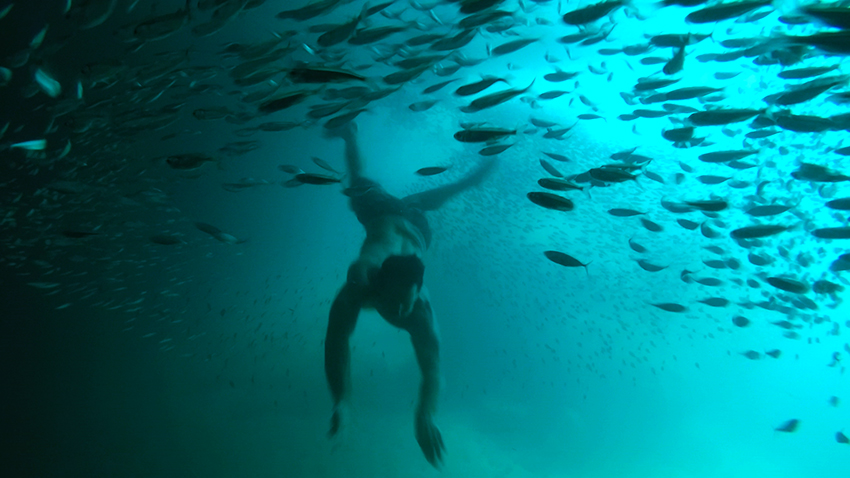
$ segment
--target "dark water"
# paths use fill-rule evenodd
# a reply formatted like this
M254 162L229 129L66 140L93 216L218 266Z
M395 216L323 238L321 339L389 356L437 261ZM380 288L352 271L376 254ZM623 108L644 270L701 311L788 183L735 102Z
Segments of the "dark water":
M422 33L456 34L463 18L454 2L395 3L363 20L361 27L401 25L407 30L367 45L319 46L320 33L360 15L362 2L343 3L309 20L276 19L277 12L302 7L302 1L191 1L186 15L184 1L116 1L87 1L20 1L0 21L1 63L13 76L1 89L0 188L0 349L3 353L2 477L315 477L436 476L412 437L419 373L407 333L392 328L372 311L362 312L352 342L353 399L350 424L333 440L326 436L332 407L323 371L323 343L329 308L365 235L346 203L343 143L322 134L328 117L310 118L310 106L338 102L336 89L364 85L386 97L354 101L338 114L364 107L356 121L367 174L399 197L456 181L487 159L477 152L488 145L461 143L452 137L464 125L517 130L496 144L509 144L488 179L427 215L435 236L425 256L425 281L440 329L443 388L436 420L447 446L442 476L559 477L845 477L850 447L839 438L850 430L846 285L847 239L817 239L815 229L847 226L847 211L824 204L850 195L848 161L836 150L846 145L844 55L784 45L787 36L827 31L821 23L792 26L780 20L800 7L779 2L741 17L708 24L686 24L687 8L636 2L583 27L606 38L584 46L557 39L583 30L565 24L560 15L585 5L572 2L496 2L516 23L493 20L479 27L474 39L402 84L387 84L398 60L435 53L423 46L399 46ZM646 43L652 34L713 35L688 46L680 82L668 88L711 86L723 89L706 98L628 105L639 77L655 76L678 49L658 46L636 56L613 50ZM783 69L834 65L835 86L809 100L785 107L770 105L764 98L806 81L778 78ZM660 132L688 124L689 113L715 107L765 109L756 119L696 128L693 144L672 144ZM572 211L546 210L525 197L552 173L540 165L543 158L586 190L555 192L575 203ZM366 81L292 85L285 73L299 61L356 72ZM282 164L329 176L311 157L318 157L343 174L341 184L281 187L294 176L279 169ZM306 100L276 113L261 114L262 99L244 97L268 90L271 96L306 89ZM831 118L820 133L763 124L787 113ZM587 171L617 162L636 164L636 180L590 182ZM490 92L529 86L533 87L503 104L470 114L459 109ZM733 240L731 230L759 224L777 224L790 229L749 243ZM740 168L698 160L704 152L752 150ZM727 200L724 210L672 212L661 204ZM474 96L460 97L452 92L489 74L505 80ZM707 56L736 50L730 40L764 49L727 62ZM791 206L783 215L753 219L746 210L767 203ZM208 159L191 169L174 169L166 158L190 153ZM662 118L620 116L676 103L680 109ZM588 267L562 267L543 255L550 250L565 252ZM495 47L520 37L538 41L500 57ZM35 78L40 69L63 88L51 97ZM829 169L813 179L797 177L805 162ZM803 294L770 284L777 277L802 283ZM214 34L204 31L234 5L238 7ZM556 69L579 74L563 83L546 80ZM458 80L433 95L421 90L452 77ZM27 151L18 143L46 138L44 150ZM445 70L464 61L459 55L482 61L453 73ZM414 171L437 165L448 171L425 178ZM544 137L548 130L573 127L561 140ZM411 111L410 103L440 100L426 111ZM633 218L609 214L614 207L643 213ZM767 128L778 134L761 139L744 136ZM752 252L772 262L762 266L747 257ZM838 289L826 294L816 281L827 281ZM269 122L297 122L292 128L265 126ZM717 79L716 72L738 72L734 79ZM235 74L257 59L251 75ZM144 38L156 27L164 38ZM542 152L570 157L561 163ZM678 218L701 226L689 231ZM655 233L640 218L662 226ZM41 44L32 41L49 24ZM566 91L552 100L540 94Z

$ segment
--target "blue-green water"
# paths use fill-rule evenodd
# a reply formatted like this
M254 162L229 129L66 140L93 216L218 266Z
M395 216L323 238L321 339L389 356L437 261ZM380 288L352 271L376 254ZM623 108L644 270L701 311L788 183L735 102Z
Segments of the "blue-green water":
M373 311L363 311L352 339L352 418L339 437L327 438L331 404L323 369L323 344L329 309L365 236L338 184L281 187L292 178L279 165L330 175L310 159L316 156L344 174L343 143L323 136L325 118L309 118L310 106L335 102L333 89L366 85L373 93L399 87L380 99L354 101L341 112L365 108L355 121L368 175L398 197L455 181L487 159L477 153L485 144L459 143L452 135L474 122L516 131L489 178L427 215L435 238L425 257L425 281L440 329L443 387L436 419L447 448L441 475L449 477L846 477L850 446L838 439L850 430L846 292L797 294L769 285L771 276L846 286L847 239L817 239L812 230L847 226L847 212L823 204L850 195L848 160L834 151L846 145L844 56L787 44L787 37L831 30L822 24L790 25L779 18L799 13L800 5L777 2L764 18L693 25L683 18L697 9L635 2L583 27L608 34L599 43L583 46L557 40L580 31L560 16L585 5L577 2L500 2L515 22L498 33L479 27L472 41L400 85L384 81L400 59L435 53L426 46L403 45L422 33L454 35L462 18L457 3L395 3L361 21L361 28L401 24L406 30L369 45L318 45L321 33L360 14L364 2L342 3L307 21L274 18L304 2L239 1L186 1L17 2L1 21L4 79L0 145L2 304L4 476L63 477L320 477L437 476L413 439L413 416L420 376L407 333L394 329ZM639 77L656 77L677 48L655 46L636 56L610 50L646 44L654 34L692 33L679 82L658 91L698 86L723 88L706 99L628 105ZM526 197L548 173L539 162L544 158L569 177L622 160L639 165L636 179L614 184L575 178L584 191L555 192L574 201L571 212L541 208ZM764 98L806 81L781 79L782 70L827 65L837 85L807 101L787 106L770 105ZM688 124L689 113L717 107L766 109L756 120L696 128L694 145L672 144L660 132ZM285 73L299 61L357 72L366 81L292 85ZM269 90L273 96L306 89L305 101L266 116L249 94ZM802 132L769 123L788 113L834 119L820 133ZM530 90L502 104L472 114L459 109L485 94L530 85ZM791 229L754 241L734 241L730 231L755 224L778 224ZM737 51L722 42L745 39L771 47L730 61L713 61L709 55ZM729 206L720 212L671 212L661 204L725 199ZM754 149L739 168L697 159L710 151ZM505 79L473 97L460 97L452 92L486 74ZM169 167L166 157L192 153L211 158L191 171ZM803 162L830 168L833 180L794 178ZM558 250L589 264L586 270L555 265L543 253ZM793 206L781 215L754 219L745 211L766 203ZM546 138L531 118L573 128L561 140ZM638 108L658 110L675 102L680 109L662 118L623 118ZM515 52L498 56L487 53L517 37L538 40ZM436 75L457 64L460 54L481 61L446 76ZM55 96L35 79L40 70L63 88ZM542 78L558 68L579 75L558 84ZM203 30L232 7L237 11L213 34ZM298 122L282 132L257 129L267 122ZM46 138L44 150L28 151L18 143ZM421 93L426 87L451 78L457 80L434 94ZM791 50L799 61L786 66L771 60ZM449 169L425 178L414 171L433 165ZM646 213L635 217L613 217L612 207ZM432 108L414 113L409 104L438 99ZM254 72L240 80L234 72L257 60ZM685 306L678 314L652 306L666 302ZM221 230L218 239L195 226L199 221ZM227 190L244 178L256 179L254 187ZM778 132L762 140L744 136L765 129ZM750 252L773 259L770 265L755 265ZM647 230L640 217L662 225L660 233ZM549 101L538 96L556 89L567 93ZM718 308L698 301L710 298L729 300ZM679 225L680 218L702 225L694 231ZM633 150L652 162L613 153ZM159 39L146 39L152 26L164 31ZM800 420L794 431L780 431L789 420ZM568 156L569 162L551 160L544 152ZM664 267L650 273L637 260ZM737 72L732 79L717 79L716 72ZM708 175L729 178L710 186Z

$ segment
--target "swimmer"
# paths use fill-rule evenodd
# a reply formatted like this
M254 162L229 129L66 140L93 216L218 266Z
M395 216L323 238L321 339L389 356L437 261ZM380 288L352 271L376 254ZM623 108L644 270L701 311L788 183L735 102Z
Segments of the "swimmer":
M375 309L389 324L409 332L422 377L415 414L415 437L427 460L436 468L441 464L445 448L441 434L434 421L441 380L438 331L427 291L423 286L424 266L422 258L431 241L431 232L424 213L438 208L449 199L462 191L480 184L495 165L495 158L488 158L469 175L457 182L402 198L395 197L386 192L378 183L363 176L363 164L356 137L357 127L354 123L330 132L328 136L341 138L345 143L345 155L350 185L344 192L350 199L350 206L367 233L358 258L348 268L347 280L338 293L331 307L325 345L325 371L334 404L329 434L334 437L343 425L345 411L350 392L350 354L349 339L354 329L361 309Z

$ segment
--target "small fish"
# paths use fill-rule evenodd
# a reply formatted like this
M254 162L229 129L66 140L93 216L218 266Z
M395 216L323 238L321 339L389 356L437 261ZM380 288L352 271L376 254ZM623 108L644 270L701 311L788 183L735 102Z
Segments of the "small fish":
M741 16L760 7L770 5L773 0L741 0L743 1L722 2L693 11L686 16L685 20L690 23L700 24L716 22Z
M562 252L549 250L544 252L544 254L548 259L557 264L567 267L581 267L585 268L586 273L589 277L587 266L591 263L582 263L577 259L567 254Z
M533 125L542 128L548 128L559 125L557 124L559 123L552 121L538 118L530 117L529 120ZM546 154L548 153L543 153Z
M461 108L461 111L468 113L472 113L501 104L511 99L528 91L534 84L534 79L527 87L522 89L514 88L483 96L474 100L468 105Z
M821 228L812 230L811 232L814 237L825 239L850 239L850 227L845 226L841 227Z
M779 426L779 427L775 428L775 431L784 432L790 433L796 431L799 425L800 420L796 419L790 419Z
M425 94L432 93L437 91L441 89L451 83L455 81L457 81L457 79L449 79L451 80L444 81L428 87L422 91Z
M224 243L229 244L241 244L247 241L243 239L241 240L229 234L222 231L216 227L212 225L206 223L200 222L196 222L195 225L198 229L212 236L217 240Z
M645 214L645 213L638 211L630 209L618 208L613 208L606 211L611 215L617 217L630 217Z
M149 236L149 240L154 243L162 245L174 245L184 243L181 237L174 234L157 234L155 235Z
M418 112L426 111L435 105L439 100L426 100L424 101L416 102L409 105L408 107L411 111Z
M97 232L80 231L72 230L65 230L61 232L65 237L74 238L81 238L88 237L101 234Z
M564 175L559 171L551 164L543 159L538 160L545 171L546 170L548 173L557 178L563 178Z
M684 203L694 208L702 211L717 212L724 210L728 207L728 203L723 200L703 200L699 201L685 201Z
M242 178L239 182L231 183L223 183L222 188L230 192L240 192L245 190L251 188L262 185L268 185L273 184L268 181L264 180L249 178Z
M678 73L683 69L685 57L685 45L688 40L686 40L685 44L679 47L678 51L676 53L664 66L662 70L664 74L668 75L672 75Z
M837 443L844 444L850 444L850 439L840 431L836 433L835 438Z
M789 229L789 227L781 225L758 225L754 226L748 226L736 229L730 232L730 236L734 239L752 239L766 237L778 234Z
M368 4L365 4L359 15L344 23L335 26L318 37L317 44L326 48L337 44L347 40L354 34L359 23L367 16L368 10Z
M311 173L299 173L294 176L293 180L299 183L303 184L324 185L328 184L341 183L341 178L326 175Z
M695 112L689 115L688 120L695 126L702 126L725 125L745 121L766 111L766 109L761 109L757 110L751 109L733 109L729 108L723 109L718 108L704 111Z
M751 322L750 320L745 317L741 316L736 316L734 317L733 317L732 321L735 326L743 328L743 327L747 327Z
M460 87L455 90L455 94L461 96L469 96L480 92L488 88L497 82L505 82L505 79L494 77L487 77L474 83L468 84Z
M216 160L211 157L200 153L188 153L184 154L180 154L166 157L166 162L171 168L179 170L193 170L201 167L205 162L213 162Z
M825 203L825 206L831 209L845 211L850 211L850 197L845 198L841 198L832 200Z
M758 360L761 358L761 354L757 351L751 350L749 350L745 352L741 352L740 354L751 360Z
M748 259L751 264L758 266L765 266L770 264L776 260L772 257L767 255L760 255L752 252L748 254Z
M303 172L303 170L293 165L280 165L279 164L278 169L286 173L293 174L298 174Z
M416 171L415 174L422 176L430 176L439 174L444 172L449 169L445 167L425 167Z
M321 168L334 173L338 175L342 175L332 167L326 162L320 158L314 156L310 158L314 163L315 164Z
M190 6L191 0L187 0L184 8L172 13L157 16L142 22L135 26L133 33L136 38L143 41L150 41L163 39L173 34L185 25L188 21L190 17Z
M821 279L814 282L812 286L812 290L817 294L834 294L840 292L844 290L844 286L825 280Z
M591 177L596 180L608 183L619 183L631 180L637 181L637 176L618 168L601 167L599 168L593 168L588 171Z
M497 128L468 128L455 133L453 137L458 141L471 143L491 141L509 135L515 135L517 131Z
M60 286L62 284L58 283L38 282L30 282L26 284L28 285L39 289L52 289Z
M479 152L480 155L485 156L491 156L499 154L503 152L515 144L513 143L509 144L499 144L482 148Z
M586 6L566 13L562 16L562 20L569 25L584 25L597 20L605 16L614 10L622 6L626 3L622 0L608 0Z
M757 150L729 150L725 151L719 151L698 155L698 160L709 163L723 163L741 159L757 153Z
M833 66L819 67L813 67L790 69L783 70L778 75L779 78L786 79L803 79L821 75L832 71L836 69L839 65L831 65Z
M46 94L52 98L57 98L62 92L61 84L41 68L37 68L35 72L34 77L36 82Z
M696 178L700 183L708 185L713 185L720 184L729 180L733 178L729 177L713 175L701 175Z
M765 352L765 355L767 355L773 358L779 358L782 352L778 349L773 349Z
M367 79L363 76L346 70L318 67L305 67L291 68L287 73L287 77L294 83L332 83L352 81L364 81Z
M0 19L4 18L12 9L14 7L14 3L10 3L4 7L0 11ZM67 14L70 7L70 3L69 1L67 6L66 4L66 8L63 13Z
M644 218L640 218L640 221L644 227L648 230L652 232L659 232L663 231L663 227L660 225L648 219Z
M569 158L563 155L555 153L547 152L543 151L545 152L542 153L557 161L564 162L569 162L570 160Z
M16 143L9 145L10 149L22 149L30 151L41 151L45 149L47 144L46 139L41 139L39 140L34 140Z
M712 307L726 307L730 302L729 300L721 297L709 297L711 298L706 298L698 300L699 302Z
M694 278L693 280L699 284L711 287L719 286L723 284L723 281L717 278L711 277L705 277L701 278Z
M796 179L814 182L825 182L829 183L842 182L850 180L850 176L838 173L823 166L802 162L797 170L792 172L791 176Z
M535 38L529 38L527 39L519 39L510 41L497 46L490 50L491 55L496 56L502 55L514 52L539 40Z
M544 75L544 80L551 82L560 82L569 80L573 78L579 74L578 72L566 72L558 70L554 73L549 73Z
M578 190L583 190L583 187L561 178L542 178L538 180L538 185L546 189L559 191Z
M765 280L772 286L785 291L797 294L805 294L810 290L810 286L804 283L794 279L772 276L774 277L767 277Z
M273 122L266 122L259 124L256 128L261 131L269 132L273 132L286 131L292 129L296 127L303 126L303 123L299 122L290 122L277 121Z
M573 202L569 199L551 193L543 192L531 192L526 195L533 203L548 209L560 211L571 211L574 207Z
M645 270L649 272L657 272L665 269L669 266L661 266L654 264L642 259L637 260L637 262L640 267Z
M676 143L680 142L684 142L690 140L693 136L694 131L694 127L690 126L688 127L684 127L671 129L662 131L662 136L663 138Z
M675 313L680 313L686 311L687 309L686 307L680 304L676 303L651 303L650 305L654 306L665 311Z
M745 211L749 215L756 217L766 217L781 214L793 208L793 206L775 205L764 205L760 206L755 206Z
M554 99L568 93L567 91L559 90L553 90L555 91L550 91L542 93L537 97L540 99L545 100Z
M693 221L688 220L684 219L677 219L677 223L684 228L690 230L694 230L701 226L700 225L700 224Z
M305 91L296 91L294 92L290 92L266 101L261 104L258 108L259 113L270 114L290 107L304 100L309 96L309 92Z
M643 246L637 243L632 239L634 238L630 238L628 241L630 248L634 251L638 253L643 253L647 252L647 249Z

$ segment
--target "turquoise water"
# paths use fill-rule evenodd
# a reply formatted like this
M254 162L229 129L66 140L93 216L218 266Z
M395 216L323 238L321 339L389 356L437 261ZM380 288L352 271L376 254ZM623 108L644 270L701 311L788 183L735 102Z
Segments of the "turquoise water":
M805 47L795 65L764 64L765 55L718 63L703 55L733 51L720 42L745 39L782 49L787 37L828 30L819 24L789 26L778 17L798 13L799 5L775 2L773 12L750 22L685 23L689 8L633 2L584 27L610 33L598 44L582 46L557 41L581 29L565 24L560 15L585 5L573 2L500 2L517 22L501 34L480 29L470 43L400 86L381 79L399 68L378 61L400 44L421 33L455 34L462 16L453 2L431 2L431 11L398 1L362 21L363 26L405 25L407 30L370 45L319 46L320 25L344 23L362 12L363 2L344 3L310 20L277 20L278 11L301 7L303 2L257 1L208 2L160 1L55 2L41 9L18 1L1 21L4 63L12 74L3 94L2 183L3 348L7 365L4 416L8 476L258 476L317 477L436 476L413 437L413 417L420 376L407 333L393 328L372 310L362 312L352 339L352 414L340 437L327 438L332 406L323 371L323 343L329 308L365 236L338 184L280 187L292 178L280 164L331 176L310 158L319 157L344 175L343 144L322 135L326 118L309 119L310 106L331 102L329 89L366 84L372 91L399 87L384 98L348 106L366 108L356 119L367 174L399 197L455 181L486 159L477 153L484 146L454 140L465 122L515 130L489 178L427 215L435 237L426 255L425 282L440 330L443 385L436 421L447 445L442 477L845 477L850 447L836 438L850 427L846 293L791 293L769 285L769 276L847 285L847 273L829 270L848 247L846 239L817 239L813 229L848 226L846 211L824 207L825 202L850 196L848 182L794 179L804 161L847 175L846 132L838 119L824 132L807 133L771 125L775 136L747 139L753 120L695 128L703 143L677 148L660 132L687 124L689 113L713 107L766 109L760 119L791 113L827 118L847 111L833 96L845 90L844 57ZM646 43L652 34L713 35L689 45L677 87L714 86L722 92L674 103L690 109L659 118L619 118L639 108L661 110L662 103L627 105L638 78L658 75L665 62L641 65L642 57L673 58L676 48L658 47L636 56L607 51ZM546 210L525 197L547 173L539 162L544 158L567 176L616 162L610 155L633 150L652 162L619 155L639 167L636 179L609 185L575 179L585 190L554 192L573 201L572 211ZM835 88L789 107L769 105L763 98L808 80L782 80L783 69L837 64ZM254 85L238 85L233 70L246 59L224 49L231 41L246 46L274 40L281 56L259 62L270 76ZM289 85L285 72L298 61L329 65L365 76L365 82ZM308 89L305 101L267 116L243 96L280 86L273 94ZM476 97L533 83L528 92L475 114L459 110ZM750 244L731 239L730 231L755 224L780 224L791 229ZM741 169L697 159L709 151L756 149ZM727 200L726 210L671 213L661 202ZM505 79L473 97L458 97L452 91L486 74ZM201 153L210 159L191 170L170 168L166 157ZM744 211L764 203L794 206L780 216L753 219ZM561 140L545 138L530 118L572 128ZM518 37L538 40L513 53L493 57L488 51ZM562 267L543 255L553 249L587 264L587 269ZM440 77L459 52L481 62ZM55 97L34 78L41 69L63 87ZM234 5L239 11L207 36L208 23ZM542 78L556 68L580 74L560 84ZM276 133L255 129L270 121L304 123ZM407 45L390 61L431 52ZM46 138L45 150L26 151L18 143ZM414 112L407 105L429 99L440 100L429 110ZM435 94L422 94L424 88L451 78L458 79ZM445 173L424 177L414 171L431 166L449 167ZM760 267L747 259L750 251L774 259ZM718 232L681 227L676 219L688 219ZM614 217L612 207L646 213L635 217ZM651 306L666 302L685 306L679 314ZM152 25L167 30L161 39L145 39ZM719 184L703 184L705 174L730 178ZM698 302L709 298L728 299L722 308ZM217 119L198 119L200 109L221 113ZM637 259L664 267L655 273L643 269ZM794 432L778 431L792 418L800 421ZM662 225L662 232L649 231L640 217ZM538 96L553 89L567 92L554 100ZM198 229L197 222L215 226L219 236ZM566 155L570 162L553 161L542 152ZM732 79L717 80L716 72L738 72ZM245 177L255 186L232 190ZM747 317L749 326L736 326L735 316ZM322 54L345 54L342 64Z

